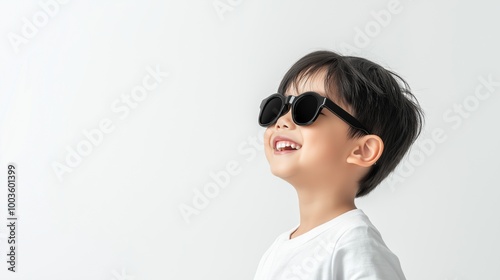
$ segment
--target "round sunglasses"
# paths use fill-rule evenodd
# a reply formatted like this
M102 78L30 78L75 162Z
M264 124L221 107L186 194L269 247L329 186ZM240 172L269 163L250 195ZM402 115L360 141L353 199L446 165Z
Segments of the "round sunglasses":
M291 95L287 96L277 93L273 94L266 98L261 102L258 120L260 126L267 127L275 123L281 116L285 114L291 109L292 111L292 119L297 125L304 126L312 124L317 118L322 108L326 108L336 115L352 127L361 131L366 134L370 134L369 130L355 118L331 100L315 92L309 91L296 96Z

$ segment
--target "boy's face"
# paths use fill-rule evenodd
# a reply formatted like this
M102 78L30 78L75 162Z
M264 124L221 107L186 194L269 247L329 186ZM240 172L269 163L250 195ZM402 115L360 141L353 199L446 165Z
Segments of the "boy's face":
M276 123L267 128L264 135L265 154L273 174L293 184L299 184L321 180L342 182L343 169L347 164L346 160L351 150L352 140L347 137L350 126L324 107L315 122L308 126L298 126L293 122L290 110L278 119ZM325 73L324 71L308 78L307 82L301 81L298 85L298 92L292 86L284 95L299 95L307 91L314 91L325 97L333 98L326 95L324 84ZM298 150L279 152L275 151L274 140L278 136L289 138L301 146ZM332 100L349 112L349 110L334 100Z

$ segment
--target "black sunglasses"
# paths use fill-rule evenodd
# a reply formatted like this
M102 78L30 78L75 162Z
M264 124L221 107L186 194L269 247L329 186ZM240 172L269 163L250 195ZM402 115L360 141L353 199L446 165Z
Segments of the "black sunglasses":
M325 107L355 129L362 131L367 134L370 134L368 129L355 118L339 106L329 99L315 92L309 91L296 96L285 96L279 93L273 94L261 101L258 121L260 126L267 127L274 123L283 115L287 113L290 108L292 109L292 119L297 125L304 126L312 124L317 118L322 108Z

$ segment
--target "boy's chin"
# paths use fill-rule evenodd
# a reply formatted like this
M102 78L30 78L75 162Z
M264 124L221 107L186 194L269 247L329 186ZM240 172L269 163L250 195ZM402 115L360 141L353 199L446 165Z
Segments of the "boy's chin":
M271 173L275 176L281 178L285 180L294 176L297 175L298 171L296 168L292 168L284 166L271 166L270 169Z

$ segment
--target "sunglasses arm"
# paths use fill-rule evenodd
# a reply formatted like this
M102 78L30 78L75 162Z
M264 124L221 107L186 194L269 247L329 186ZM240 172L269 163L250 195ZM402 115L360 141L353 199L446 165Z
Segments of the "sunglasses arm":
M329 99L325 98L323 103L327 109L328 109L351 126L357 129L362 131L367 134L371 134L360 122L346 111L336 104L329 100Z

